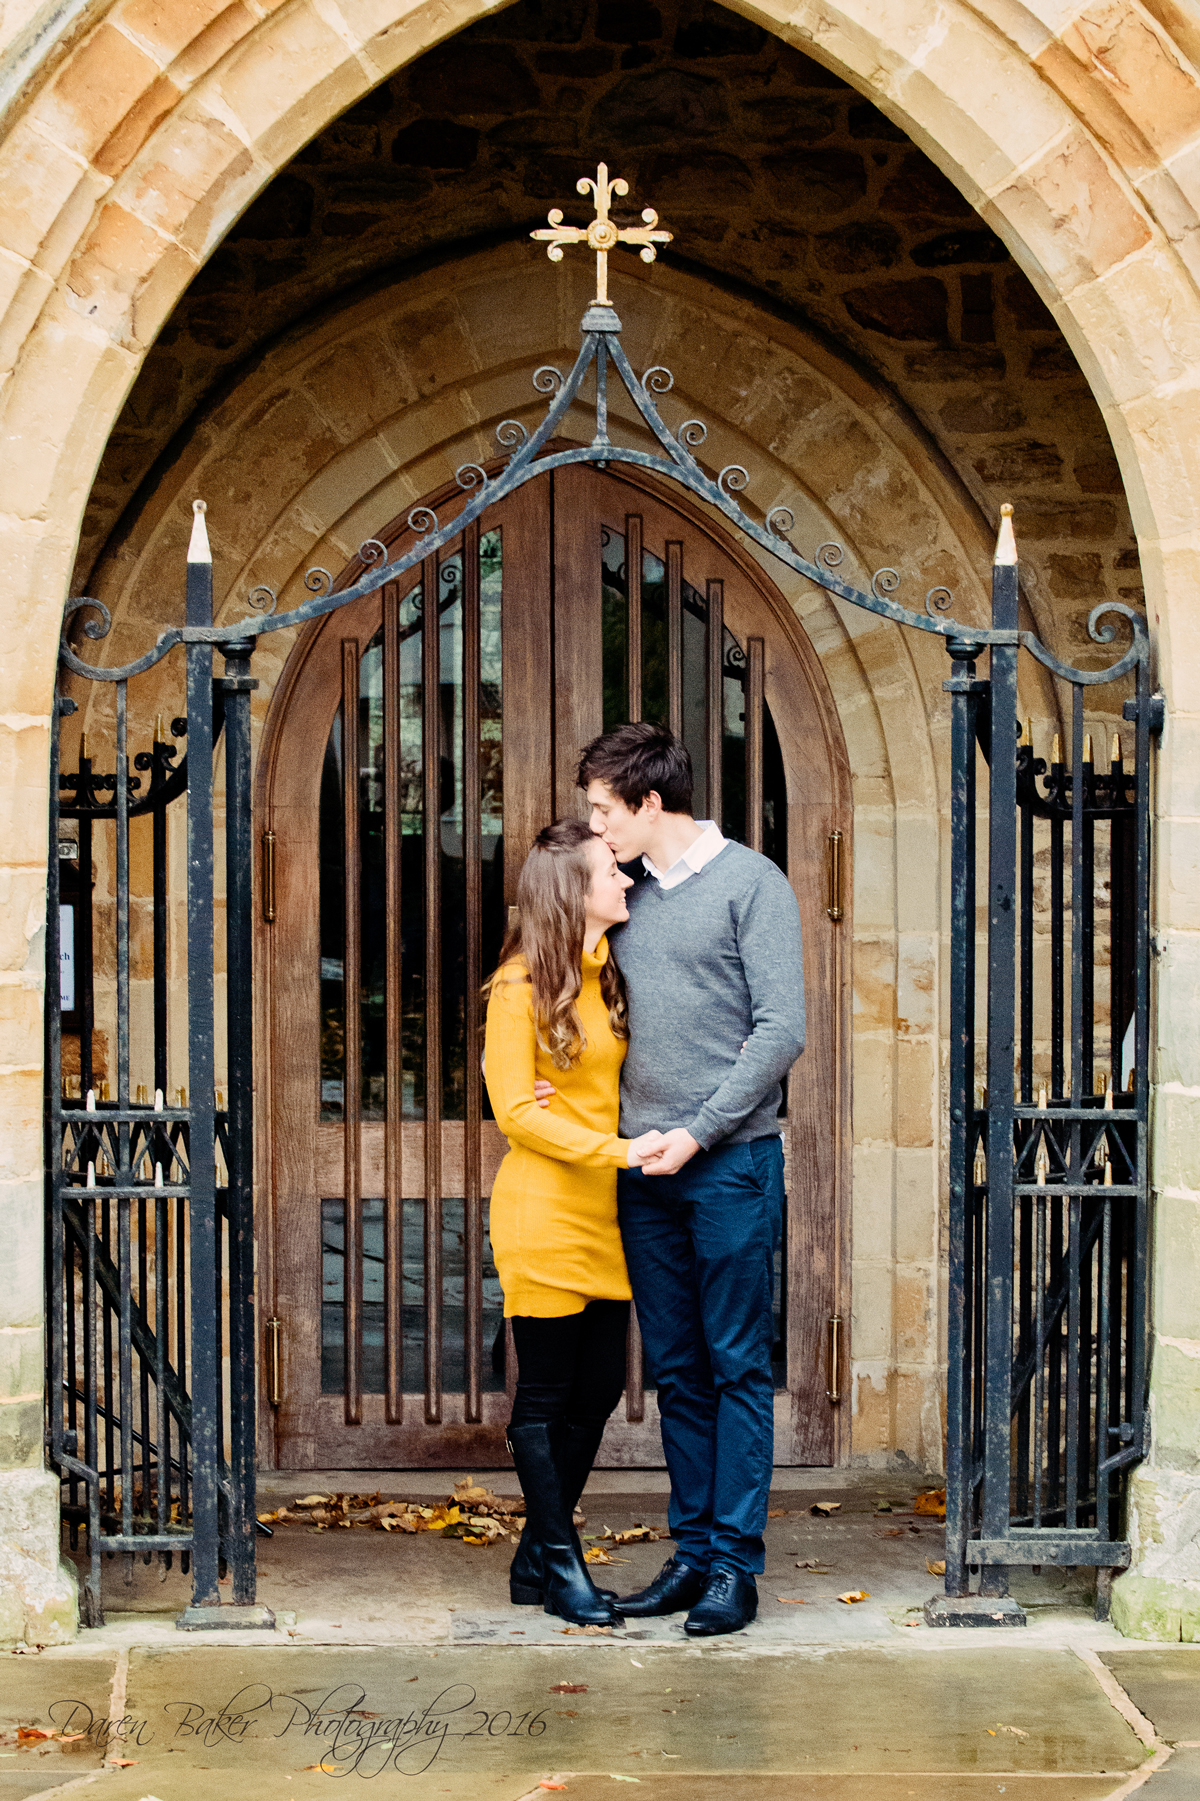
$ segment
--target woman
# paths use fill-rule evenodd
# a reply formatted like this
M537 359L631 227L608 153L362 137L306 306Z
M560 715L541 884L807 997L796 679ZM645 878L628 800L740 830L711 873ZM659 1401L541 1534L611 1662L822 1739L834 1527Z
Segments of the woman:
M493 1111L511 1146L492 1187L491 1242L517 1350L518 1381L507 1439L526 1500L527 1524L509 1576L511 1599L583 1625L620 1623L612 1598L594 1587L571 1522L606 1423L623 1390L630 1291L617 1220L616 1170L641 1165L662 1138L656 1131L630 1142L618 1136L619 1078L628 1036L624 991L617 965L609 957L605 930L628 919L625 891L630 885L607 846L581 821L565 820L541 831L520 873L517 914L488 987L485 1070ZM548 1112L534 1102L534 1080L552 1077L556 1091Z

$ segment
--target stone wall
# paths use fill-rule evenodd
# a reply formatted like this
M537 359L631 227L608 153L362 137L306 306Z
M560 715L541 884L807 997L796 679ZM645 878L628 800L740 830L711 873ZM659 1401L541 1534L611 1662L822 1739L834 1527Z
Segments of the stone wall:
M1136 544L1111 443L1100 411L1062 333L994 232L912 140L850 86L760 27L706 0L524 1L475 25L385 83L318 135L248 208L167 319L114 430L97 477L81 540L75 587L85 592L93 565L140 483L153 484L208 406L279 336L364 283L391 284L465 247L523 235L559 204L570 220L585 215L574 184L601 160L631 181L626 213L652 204L677 237L663 257L715 276L829 338L889 384L898 405L910 408L990 521L1004 499L1016 501L1025 585L1043 635L1073 662L1100 655L1086 638L1086 610L1105 597L1142 602ZM846 484L871 479L853 445L841 447ZM754 374L737 356L713 377L736 387Z

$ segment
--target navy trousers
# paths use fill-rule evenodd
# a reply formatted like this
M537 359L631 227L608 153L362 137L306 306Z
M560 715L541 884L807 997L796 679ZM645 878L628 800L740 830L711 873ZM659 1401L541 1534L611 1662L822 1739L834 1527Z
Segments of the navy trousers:
M620 1226L651 1382L657 1389L665 1457L671 1480L669 1524L680 1560L704 1573L716 1562L756 1575L765 1567L763 1540L773 1462L774 1383L772 1370L774 1254L780 1239L784 1200L782 1140L774 1136L699 1153L675 1176L646 1176L637 1171L622 1171L617 1179Z

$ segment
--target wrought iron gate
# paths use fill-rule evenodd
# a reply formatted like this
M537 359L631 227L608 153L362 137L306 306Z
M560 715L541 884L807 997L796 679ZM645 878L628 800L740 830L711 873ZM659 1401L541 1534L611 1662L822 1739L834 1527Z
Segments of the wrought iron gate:
M273 1623L268 1611L254 1607L255 1339L253 1293L250 795L250 637L227 645L223 678L212 678L212 572L202 505L198 502L187 568L186 712L165 735L161 718L129 771L130 680L156 665L167 646L115 672L84 664L63 638L63 672L111 685L113 712L97 705L92 737L105 747L96 758L80 734L74 772L60 768L61 725L78 707L68 693L58 695L51 767L52 812L48 885L48 1231L50 1455L64 1477L64 1519L74 1543L84 1527L91 1558L82 1593L86 1623L102 1624L101 1559L106 1554L191 1566L194 1598L180 1625ZM215 742L224 731L226 775L226 1106L215 1085L213 768ZM183 1031L174 1033L167 930L169 838L179 809L186 834L186 974ZM151 821L151 920L131 930L131 821ZM131 1056L131 953L151 966L147 1068L135 1071ZM83 624L84 637L103 638L111 621L99 602L81 601L66 609L98 608L102 619ZM105 980L109 1032L96 1041L97 968ZM214 1614L227 1570L236 1611ZM98 906L92 892L97 861L110 893ZM79 1066L64 1072L64 1033Z
M1016 550L1007 518L997 547L992 625L975 629L949 618L954 597L938 587L917 613L894 602L899 573L881 568L864 590L840 578L844 548L826 542L808 560L790 544L794 515L778 505L759 523L737 501L750 477L736 464L711 477L696 459L708 430L695 418L669 428L659 408L673 381L662 367L634 374L606 288L606 254L622 240L653 261L656 215L622 231L609 219L610 200L627 192L601 165L592 183L597 216L585 233L551 215L549 256L583 239L596 252L598 283L573 370L537 369L532 384L550 403L535 433L509 419L495 433L507 460L496 475L469 463L456 472L464 505L444 524L426 507L409 515L416 542L395 559L374 539L360 548L361 578L338 591L323 568L304 577L311 598L283 613L265 589L247 597L260 616L215 627L201 503L189 555L186 625L165 630L146 656L120 667L91 666L63 636L63 678L112 684L111 774L99 772L82 745L74 773L59 772L60 727L77 703L63 692L55 722L49 904L48 1184L51 1454L64 1479L68 1525L89 1535L88 1618L98 1620L103 1554L190 1559L194 1602L181 1624L258 1623L254 1598L254 1324L251 1153L250 931L251 899L249 665L258 635L320 618L403 577L473 527L486 510L544 472L576 463L638 465L709 503L761 550L843 602L943 639L953 661L949 1343L947 1597L938 1618L1020 1619L1005 1590L1009 1566L1058 1562L1115 1568L1129 1555L1115 1534L1118 1477L1143 1451L1147 1198L1150 738L1160 721L1143 618L1117 602L1092 610L1092 642L1111 643L1119 615L1133 639L1108 670L1071 669L1019 624ZM153 819L153 947L138 954L152 968L153 1082L131 1092L130 820ZM185 763L159 728L128 774L129 684L183 644L187 674ZM1019 735L1016 670L1022 648L1067 689L1071 751L1041 761ZM225 737L227 1108L215 1091L213 742ZM171 808L186 805L186 1032L172 1039L165 921ZM1106 768L1087 752L1084 689L1132 680L1133 770L1114 746ZM987 1006L976 1018L976 745L987 758ZM95 942L110 943L115 1091L98 1091L93 1060ZM613 372L658 451L630 448L609 437L609 381ZM1107 1082L1094 1093L1097 947L1109 949ZM582 449L549 448L588 379L594 384L595 436ZM107 838L112 900L98 913L90 889L98 832ZM64 1092L63 1018L79 1035L79 1094ZM1098 831L1111 866L1108 933L1095 905ZM71 907L74 996L61 991L62 907ZM82 637L102 640L111 622L101 602L75 600L67 619L91 607ZM1038 937L1049 944L1049 998L1039 1007ZM232 1608L217 1610L223 1563L232 1571ZM1050 901L1038 906L1038 856L1049 869ZM213 682L213 649L224 651L225 677ZM58 833L78 821L74 857ZM987 1094L976 1102L978 1043Z
M1123 608L1096 608L1088 624L1094 641L1111 642L1114 629L1097 623L1105 610L1127 614L1134 644L1111 668L1087 671L1065 668L1018 625L1018 569L1010 506L1005 508L993 573L993 613L988 680L975 676L984 635L951 638L952 754L949 1332L948 1336L946 1596L926 1608L930 1623L1024 1623L1008 1591L1008 1571L1015 1566L1096 1566L1101 1613L1114 1571L1129 1564L1130 1548L1120 1537L1120 1476L1144 1454L1149 1057L1150 740L1161 731L1163 701L1151 692L1148 638L1141 620ZM1040 757L1018 709L1018 659L1022 645L1048 667L1067 692L1060 711L1070 747L1054 732L1048 757ZM1128 769L1119 732L1097 750L1085 725L1085 691L1131 679L1134 692L1121 711L1133 729L1133 767ZM986 1003L977 1020L977 744L986 760ZM1095 981L1107 963L1107 995Z

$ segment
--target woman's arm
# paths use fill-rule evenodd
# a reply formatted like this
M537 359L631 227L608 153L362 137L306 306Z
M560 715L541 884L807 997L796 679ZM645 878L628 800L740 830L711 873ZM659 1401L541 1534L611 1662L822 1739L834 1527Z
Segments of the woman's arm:
M534 1096L536 1038L532 1007L532 991L528 981L507 981L501 976L492 988L488 1006L485 1043L486 1083L498 1126L511 1141L558 1160L587 1167L628 1167L630 1142L617 1135L591 1131L538 1106Z

